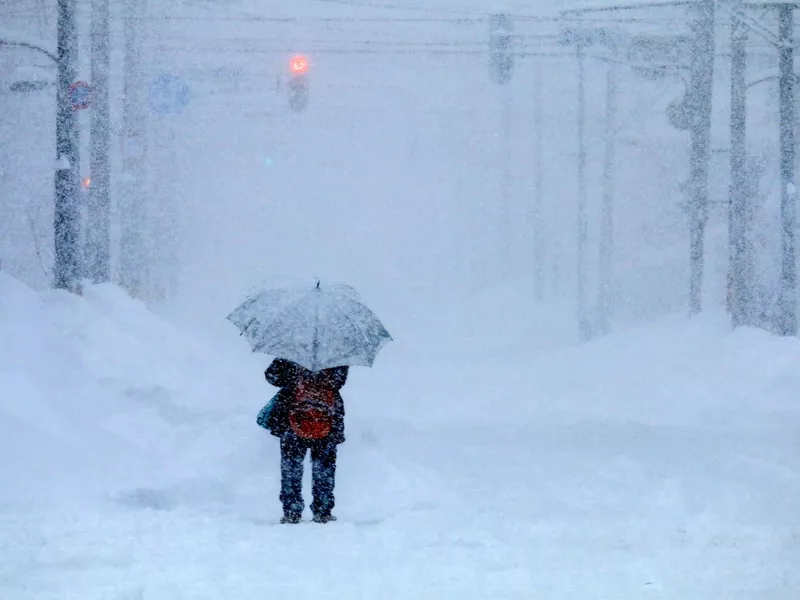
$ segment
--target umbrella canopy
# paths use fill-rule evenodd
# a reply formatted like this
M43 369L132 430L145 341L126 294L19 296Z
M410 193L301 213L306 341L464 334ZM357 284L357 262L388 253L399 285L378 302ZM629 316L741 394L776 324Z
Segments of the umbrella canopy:
M378 352L392 338L378 319L363 303L360 297L352 287L344 285L322 286L318 281L315 287L304 287L263 289L251 295L227 317L249 341L252 350L291 360L312 371L339 366L372 366Z

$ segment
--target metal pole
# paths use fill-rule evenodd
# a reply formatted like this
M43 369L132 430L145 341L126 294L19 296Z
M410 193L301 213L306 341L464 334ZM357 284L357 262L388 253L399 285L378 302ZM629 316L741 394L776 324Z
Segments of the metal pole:
M77 48L76 0L58 0L57 45L58 71L56 132L57 161L54 182L55 191L54 206L54 287L74 292L79 292L78 244L79 218L77 197L78 191L78 135L75 112L70 104L69 89L76 77Z
M147 149L147 141L143 100L144 75L141 56L141 37L140 16L144 14L145 6L142 2L126 2L125 7L124 25L125 35L124 85L122 148L123 157L120 202L121 230L119 270L119 281L132 297L143 298L146 278L146 261L144 249L145 211L144 174Z
M704 265L704 241L705 229L708 218L708 183L711 141L711 113L712 107L715 40L714 35L714 0L697 0L691 25L693 36L691 86L689 97L691 128L690 175L690 281L689 300L690 314L694 315L700 313L702 306L702 288Z
M591 328L588 317L586 297L586 255L588 232L587 213L587 192L586 169L587 160L586 139L586 113L584 48L582 42L577 45L578 71L578 173L577 240L577 316L580 340L586 341L591 338Z
M745 272L745 249L747 212L746 167L746 55L747 27L737 19L733 19L731 31L731 118L730 122L731 152L730 162L731 178L729 197L729 239L728 304L733 326L737 327L748 323L747 313L749 306L748 292L749 288Z
M544 138L543 125L542 72L541 59L536 59L534 77L534 208L533 230L534 240L534 295L536 302L541 302L544 297L544 250L543 199L542 195L543 143Z
M616 146L615 142L617 106L617 63L612 60L607 63L605 131L605 150L603 174L603 195L599 253L600 262L599 266L600 276L598 295L599 329L604 334L610 333L610 326L612 306L611 297L613 270L612 266L613 252L613 215L616 180L615 166L616 158Z
M792 336L797 334L796 300L795 249L796 192L794 178L794 161L795 157L794 138L794 101L793 42L793 6L789 4L779 5L779 67L780 71L779 90L780 114L780 140L781 158L780 163L781 185L782 262L779 301L779 333L786 336Z
M94 284L110 281L110 173L109 162L110 140L109 91L110 49L109 18L109 0L92 0L91 30L92 112L90 136L90 166L91 182L89 190L87 245L87 275Z

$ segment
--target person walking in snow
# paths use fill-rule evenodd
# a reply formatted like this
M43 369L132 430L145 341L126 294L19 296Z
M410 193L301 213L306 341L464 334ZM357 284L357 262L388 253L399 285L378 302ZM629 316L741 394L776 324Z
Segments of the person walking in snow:
M311 506L314 522L325 523L337 520L332 513L335 502L334 494L337 446L345 441L344 428L344 405L339 390L345 385L349 370L347 366L336 367L313 372L289 360L276 358L265 372L266 381L280 389L263 424L272 434L280 439L281 461L281 487L280 498L284 514L281 523L300 523L304 507L302 488L303 465L307 451L311 450L313 500Z

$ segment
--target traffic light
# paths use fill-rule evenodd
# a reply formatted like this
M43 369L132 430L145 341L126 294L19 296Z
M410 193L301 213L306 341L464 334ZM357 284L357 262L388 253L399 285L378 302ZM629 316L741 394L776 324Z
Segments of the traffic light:
M303 75L307 74L309 65L306 56L298 55L293 57L290 63L290 69L293 75Z
M490 76L495 83L502 85L509 82L513 73L514 59L512 52L512 37L513 25L510 15L503 13L490 14L490 43L489 60Z
M308 103L309 87L309 79L308 75L309 67L309 63L307 57L301 55L297 55L291 58L289 66L290 73L289 86L289 104L292 109L299 112L305 109Z

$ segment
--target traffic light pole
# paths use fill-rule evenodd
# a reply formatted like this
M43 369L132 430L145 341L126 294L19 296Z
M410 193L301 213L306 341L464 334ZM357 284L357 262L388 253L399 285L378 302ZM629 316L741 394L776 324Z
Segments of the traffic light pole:
M70 103L70 86L75 81L77 53L76 0L58 0L57 47L58 76L56 130L56 143L57 157L54 184L55 188L54 209L54 238L55 254L53 287L74 292L80 292L78 248L79 219L77 198L78 188L78 133L76 125L76 115Z
M513 23L510 15L503 13L496 13L489 16L489 73L492 80L501 87L502 98L499 158L499 168L500 222L497 226L498 244L498 258L501 276L506 277L511 274L511 268L515 257L516 237L511 221L512 207L511 124L511 95L506 86L511 80L514 64L514 57L512 51L512 39Z

